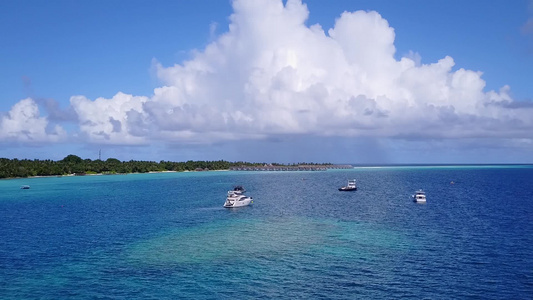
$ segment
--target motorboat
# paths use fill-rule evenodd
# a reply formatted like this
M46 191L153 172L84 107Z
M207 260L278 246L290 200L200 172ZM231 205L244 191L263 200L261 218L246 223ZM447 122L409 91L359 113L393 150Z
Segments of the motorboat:
M421 189L417 191L416 191L414 195L412 195L413 201L419 203L425 203L426 201L426 197L425 192Z
M244 195L245 189L241 186L237 186L232 190L228 191L226 200L224 204L225 209L226 208L230 208L247 206L253 203L253 198L248 196Z
M22 189L30 189L30 186L28 185L23 185L19 188Z
M348 180L348 182L347 186L342 187L337 190L341 191L353 191L357 190L356 184L356 180L354 179L352 180Z

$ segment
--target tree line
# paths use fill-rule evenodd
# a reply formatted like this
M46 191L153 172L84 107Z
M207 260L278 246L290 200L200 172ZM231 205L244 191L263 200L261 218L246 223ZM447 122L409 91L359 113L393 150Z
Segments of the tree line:
M74 175L97 174L143 173L152 172L177 171L222 170L227 170L231 167L242 166L261 166L266 163L230 162L222 160L214 161L192 161L180 162L162 161L158 162L150 161L138 161L134 160L126 161L121 161L114 158L110 158L106 160L99 160L84 159L72 154L59 161L47 160L12 159L0 158L0 178L9 178L39 176L54 176L76 174ZM276 163L272 165L283 165Z

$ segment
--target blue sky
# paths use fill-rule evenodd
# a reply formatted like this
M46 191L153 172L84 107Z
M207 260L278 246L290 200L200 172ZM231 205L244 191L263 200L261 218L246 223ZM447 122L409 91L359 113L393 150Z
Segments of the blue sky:
M485 163L532 162L533 138L533 9L532 1L269 1L135 1L0 1L0 158L60 159L71 153L96 160L100 148L103 158L113 157L123 160L240 160L273 162L326 161L342 163Z

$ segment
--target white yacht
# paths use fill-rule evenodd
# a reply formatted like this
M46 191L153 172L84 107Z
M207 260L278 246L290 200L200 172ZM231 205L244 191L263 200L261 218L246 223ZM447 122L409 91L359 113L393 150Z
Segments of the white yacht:
M226 208L241 207L249 205L253 202L253 198L244 195L245 190L242 186L238 186L233 189L235 190L228 191L226 200L224 204L225 209Z
M412 195L413 201L419 203L425 203L426 201L426 197L425 192L421 189L417 191L416 191L414 195Z

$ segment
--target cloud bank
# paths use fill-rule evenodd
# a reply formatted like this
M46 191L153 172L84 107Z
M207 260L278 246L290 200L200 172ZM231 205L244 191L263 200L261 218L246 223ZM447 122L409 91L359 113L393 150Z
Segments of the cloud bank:
M34 144L50 142L57 142L66 138L66 132L61 126L57 125L53 126L48 122L47 118L40 116L38 104L33 100L29 98L17 102L6 115L0 115L0 141L30 143Z
M412 51L407 57L395 58L395 30L379 13L374 11L343 12L332 29L324 30L319 24L307 25L309 13L306 5L298 0L288 0L284 6L282 0L235 0L228 30L216 38L203 50L194 52L191 59L172 66L164 66L154 59L153 66L162 85L150 96L137 96L120 93L109 99L100 98L92 100L82 96L71 96L69 110L77 114L77 126L69 132L46 117L40 116L37 104L31 99L25 99L14 105L10 111L0 116L0 140L54 142L75 138L101 144L132 145L161 141L197 144L246 139L261 139L284 135L343 136L414 139L427 138L509 138L530 140L533 136L533 106L517 104L510 95L510 89L507 85L496 91L486 91L481 72L457 68L452 57L447 56L430 64L420 64L420 54Z

